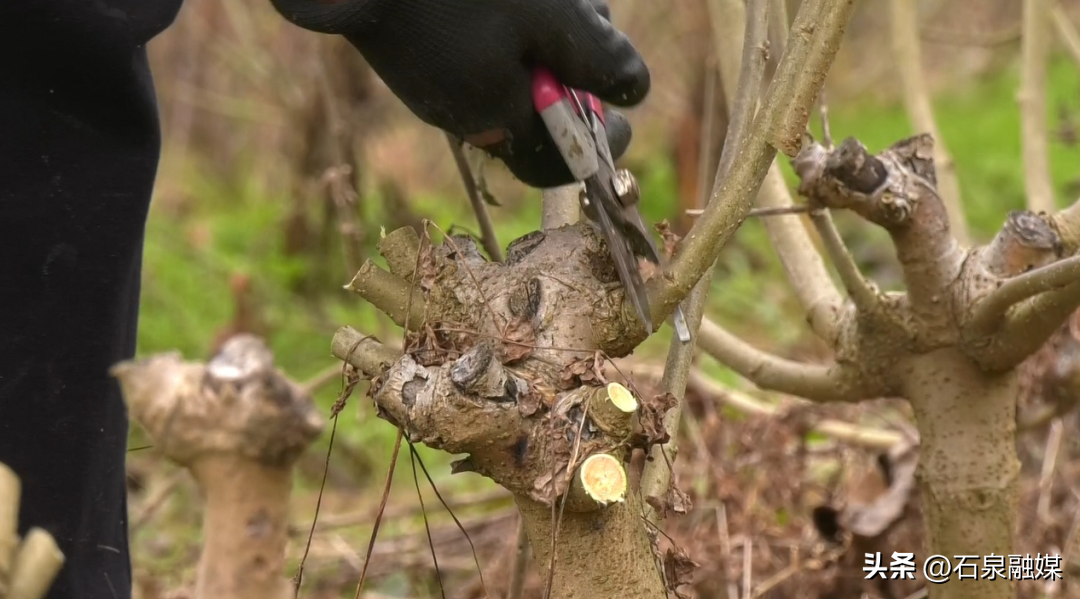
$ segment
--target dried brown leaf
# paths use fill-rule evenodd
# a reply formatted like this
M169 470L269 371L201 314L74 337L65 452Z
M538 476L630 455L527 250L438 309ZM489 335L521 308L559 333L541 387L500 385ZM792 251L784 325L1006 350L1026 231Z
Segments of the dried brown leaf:
M672 230L668 221L665 219L655 225L655 229L660 233L663 243L663 253L667 259L672 258L677 244L681 241L681 237Z
M434 288L436 279L438 274L438 268L436 262L432 245L429 243L423 245L420 251L417 277L420 287L425 293L430 291Z
M532 353L536 343L536 331L532 319L522 317L518 317L513 319L507 327L502 345L502 363L507 364L523 359Z
M669 514L684 515L689 512L692 507L692 501L688 495L672 483L669 487L667 492L662 497L654 496L650 496L646 498L646 502L653 507L661 519L666 518Z
M592 356L574 361L567 365L561 373L559 382L561 389L573 389L585 385L603 386L609 382L604 372L605 359L602 352L596 351Z
M646 446L666 443L670 437L664 426L664 418L667 412L677 404L677 400L672 393L663 393L644 400L640 406L639 420L646 440Z
M536 389L534 385L530 385L528 391L518 396L517 401L517 406L520 414L525 417L531 416L540 410L544 403L544 398L541 392Z
M692 560L682 547L669 548L665 554L663 561L664 576L667 589L673 593L680 599L689 599L688 595L679 591L678 587L692 583L694 570L700 565Z

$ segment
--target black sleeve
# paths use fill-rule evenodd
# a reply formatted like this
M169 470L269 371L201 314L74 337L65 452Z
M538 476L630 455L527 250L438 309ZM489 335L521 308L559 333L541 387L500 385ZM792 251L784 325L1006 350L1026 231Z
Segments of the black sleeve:
M128 422L118 385L108 374L110 365L134 355L140 284L143 231L158 162L160 139L156 102L144 43L169 24L179 8L179 0L0 0L0 460L21 476L22 490L19 530L42 526L55 537L66 559L47 599L130 598L131 574L127 542L125 464Z

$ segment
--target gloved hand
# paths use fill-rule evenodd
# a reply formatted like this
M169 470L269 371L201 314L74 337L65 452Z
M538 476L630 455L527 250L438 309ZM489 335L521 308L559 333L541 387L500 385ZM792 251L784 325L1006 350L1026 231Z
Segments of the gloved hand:
M607 103L625 107L640 103L649 91L650 77L645 62L623 33L610 26L608 6L603 0L270 0L286 19L308 30L342 35L351 42L388 86L420 119L460 138L502 160L519 180L534 187L552 187L574 181L531 100L531 66L539 64L547 67L566 85L592 93ZM623 114L605 109L606 125L613 158L618 158L628 147L632 131Z

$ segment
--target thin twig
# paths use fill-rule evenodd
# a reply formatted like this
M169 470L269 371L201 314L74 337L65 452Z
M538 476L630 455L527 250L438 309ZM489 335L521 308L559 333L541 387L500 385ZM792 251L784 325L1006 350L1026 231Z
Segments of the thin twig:
M699 140L698 180L697 185L698 195L693 199L699 207L704 205L708 197L705 191L711 174L710 167L714 164L712 156L713 150L713 131L715 127L717 92L719 73L715 57L709 56L705 63L705 88L703 94L703 111Z
M354 599L359 599L366 577L378 532L391 488L394 473L404 432L399 428L391 455L391 459L385 479L383 490L372 531L368 543L362 568L355 592Z
M785 406L763 400L724 385L714 380L699 368L691 368L688 379L688 387L707 399L721 403L746 414L765 417L782 417L785 413ZM841 420L824 418L807 424L810 430L845 443L877 450L886 450L907 439L906 434L890 430L860 425ZM651 379L658 379L663 375L659 367L650 364L634 368L634 372ZM795 397L785 398L794 405L810 405L813 403Z
M972 330L988 335L1000 326L1009 310L1014 306L1034 296L1059 289L1075 283L1080 279L1080 256L1073 256L1066 259L1057 261L1045 266L1005 280L1000 286L975 306L970 323Z
M178 469L169 476L163 484L143 503L139 512L132 517L129 527L129 534L134 535L144 524L150 520L172 495L174 491L184 479L188 471L184 469Z
M761 207L752 209L747 215L748 218L779 216L808 214L815 210L807 205L785 205L774 207ZM705 211L702 209L689 209L684 212L689 216L699 216Z
M1052 0L1024 0L1021 64L1021 81L1018 95L1021 113L1021 130L1026 199L1028 209L1034 212L1051 212L1056 208L1049 164L1049 147L1046 126L1047 115L1046 84L1050 34L1050 8Z
M723 364L760 387L802 397L814 402L854 401L885 394L866 387L875 387L872 383L883 384L883 381L863 381L852 365L836 364L830 366L806 364L787 360L755 348L707 319L703 319L698 335L698 346Z
M339 363L328 367L316 374L300 385L302 392L308 394L313 394L324 386L336 380L341 380L343 364Z
M856 308L861 312L868 314L877 311L880 305L880 297L874 285L860 271L853 257L845 245L828 211L822 211L811 214L811 219L819 233L826 251L837 270L843 285Z
M1038 349L1080 305L1080 280L1069 285L1045 292L1017 305L1008 313L1005 323L1001 325L989 346L980 346L969 348L969 352L977 359L984 368L995 371L1014 367Z
M450 134L445 134L458 170L474 213L481 231L481 243L492 261L499 262L503 261L502 253L486 205L463 150L463 145Z
M826 91L823 87L819 96L818 108L819 112L820 124L822 129L823 143L827 149L833 149L833 143L829 118L829 114Z
M1061 445L1063 426L1059 417L1052 422L1046 443L1038 486L1039 494L1036 513L1039 521L1045 525L1051 523L1050 507L1051 489Z
M664 270L660 287L650 289L650 304L653 308L652 318L655 323L667 317L690 291L707 269L711 267L719 252L748 213L776 154L774 143L781 145L769 131L783 128L780 123L788 112L792 99L809 93L812 101L823 84L825 74L835 55L839 39L854 8L852 0L807 0L800 9L795 28L802 33L795 38L804 40L792 45L782 58L768 93L754 121L746 147L740 149L730 173L716 189L706 210L680 244L675 256ZM805 121L801 118L798 133L800 140ZM798 76L804 70L807 76Z
M528 563L530 558L531 548L524 525L519 516L519 521L514 565L509 586L506 597L508 599L521 599L523 594L527 573Z
M412 442L407 440L409 448L414 483L421 509L427 540L434 566L437 581L442 599L446 599L446 594L431 532L418 479L416 468L416 463L418 456L415 447Z
M489 596L484 579L481 566L480 566L475 547L471 537L466 529L454 513L450 506L438 490L424 463L410 442L410 450L413 452L416 462L418 462L424 475L440 503L448 513L457 527L461 532L469 545L476 568L485 597ZM426 512L424 516L426 523ZM421 503L421 508L423 511L423 506Z
M757 105L757 92L760 88L765 66L764 46L767 42L769 0L748 0L745 27L745 44L741 51L741 64L740 77L722 154L715 181L726 178L732 167L733 157L746 144L746 136ZM664 425L670 440L666 445L654 445L650 450L651 459L645 463L640 485L643 497L662 496L673 482L670 466L676 450L676 436L681 419L687 379L695 349L694 344L684 344L675 334L670 342L664 376L661 385L664 392L671 393L677 400L676 405L665 414ZM693 332L699 328L706 304L714 269L709 269L701 277L690 294L687 309L688 326ZM644 508L648 520L655 521L658 515L652 505L646 502Z

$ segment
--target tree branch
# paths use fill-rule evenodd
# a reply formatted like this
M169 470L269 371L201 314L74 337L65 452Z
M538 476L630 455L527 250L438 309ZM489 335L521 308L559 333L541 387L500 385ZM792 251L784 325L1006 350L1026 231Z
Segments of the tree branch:
M855 307L864 314L870 314L877 311L880 307L880 298L879 293L873 283L863 276L835 226L830 214L826 209L809 214L817 229L827 252L835 267L845 288Z
M1040 294L1056 292L1080 281L1080 256L1073 256L1005 280L999 287L975 306L971 321L971 325L974 330L982 332L990 332L1002 323L1010 309L1021 302Z
M388 316L399 326L404 327L408 324L410 330L417 330L424 325L425 300L415 286L375 265L371 260L366 260L354 277L345 287L363 298Z
M810 429L840 441L874 449L887 450L905 438L902 434L893 431L859 426L848 422L832 419L822 419L810 423ZM697 391L708 397L716 399L744 413L770 417L783 415L783 407L763 401L749 395L727 387L711 379L699 370L695 369L690 374L689 385Z
M904 275L913 316L923 324L945 326L937 330L948 330L952 316L939 309L939 296L959 275L966 256L951 235L946 211L934 188L934 174L932 156L933 137L923 134L899 141L873 156L854 138L845 139L836 149L827 150L816 142L801 153L793 163L801 181L799 191L815 204L853 210L864 218L885 228L892 238Z
M745 11L744 44L741 49L731 45L726 48L732 53L741 52L741 64L737 90L728 110L732 117L727 129L723 152L718 168L716 181L726 178L733 165L733 157L746 143L747 125L752 121L757 104L757 93L760 89L764 74L768 26L768 0L749 0ZM681 419L687 381L695 345L680 342L676 334L671 341L661 386L664 391L673 395L677 400L676 405L664 416L664 426L671 440L666 444L652 446L640 482L642 497L662 497L671 485L670 464L674 462L677 452L676 438ZM699 279L690 295L687 310L688 327L694 332L699 329L705 308L714 270L710 268ZM741 0L711 0L710 7L727 15L741 8ZM658 515L652 505L646 502L646 518L655 523ZM718 37L730 32L715 30L713 35ZM730 56L720 58L721 63L731 63ZM713 19L714 26L720 25L724 20ZM718 6L720 1L726 2L726 6Z
M492 261L501 262L503 257L486 205L464 153L462 143L449 134L445 135L474 213L481 231L482 245Z
M542 221L541 226L544 230L558 228L562 226L576 223L580 218L580 203L581 183L573 183L559 187L542 189Z
M764 226L785 272L787 280L806 314L806 319L817 336L831 346L835 343L837 335L837 314L843 304L843 300L807 230L801 219L768 218L764 222ZM757 205L764 210L781 210L785 208L803 208L795 205L779 167L774 160L758 193ZM789 25L786 0L770 0L769 34L773 41L771 48L773 53L782 56L785 52Z
M806 0L801 6L793 24L788 49L794 56L803 53L803 44L808 41L807 60L792 72L785 69L784 57L774 76L774 84L779 81L782 87L787 87L785 79L794 78L798 81L792 88L793 94L781 100L770 95L766 102L765 111L769 112L776 105L770 105L769 100L780 103L780 117L771 121L768 136L769 143L789 157L795 157L802 147L802 138L808 122L812 107L816 103L830 67L840 46L846 26L855 8L855 0ZM793 62L787 66L795 67ZM810 38L804 42L804 37Z
M832 347L837 336L837 315L843 304L843 300L801 218L769 218L764 221L765 229L784 269L788 282L806 313L806 319L816 335ZM779 166L774 162L767 175L758 196L758 205L764 208L782 208L794 205Z
M975 357L984 368L993 371L1001 371L1014 367L1040 348L1046 341L1080 305L1080 284L1073 273L1073 282L1062 287L1043 293L1015 306L987 348L975 350Z
M759 387L805 398L814 402L859 401L873 395L864 389L858 373L852 367L839 364L828 366L804 364L787 360L755 348L705 318L698 333L698 345L707 353Z
M928 133L935 139L934 150L934 160L937 179L937 190L945 205L953 234L961 245L969 244L969 237L960 188L953 159L948 151L935 121L931 100L923 75L921 53L917 28L917 13L916 0L890 0L891 15L890 24L893 51L900 76L906 108L916 133Z
M765 103L755 119L746 145L739 150L730 173L716 189L708 206L680 245L674 258L650 290L653 322L662 322L714 262L719 251L748 214L761 183L777 152L766 138L767 133L776 127L791 98L808 89L812 98L820 91L825 71L835 56L835 46L831 40L838 40L853 9L853 0L812 0L804 4L793 28L807 39L811 30L825 41L812 45L800 36L800 43L792 45L781 61L778 72L769 89ZM822 14L812 8L826 5L823 21L815 27L810 26ZM811 70L816 76L796 78L795 71ZM800 135L806 121L800 127Z
M1050 8L1052 0L1024 0L1023 15L1021 82L1018 96L1021 110L1024 173L1028 208L1034 212L1051 212L1056 208L1049 166L1049 150L1046 129L1046 75L1050 35Z
M354 367L367 378L374 378L380 375L401 356L401 353L381 343L371 335L363 335L351 327L346 326L340 328L333 337L331 349L333 355Z

